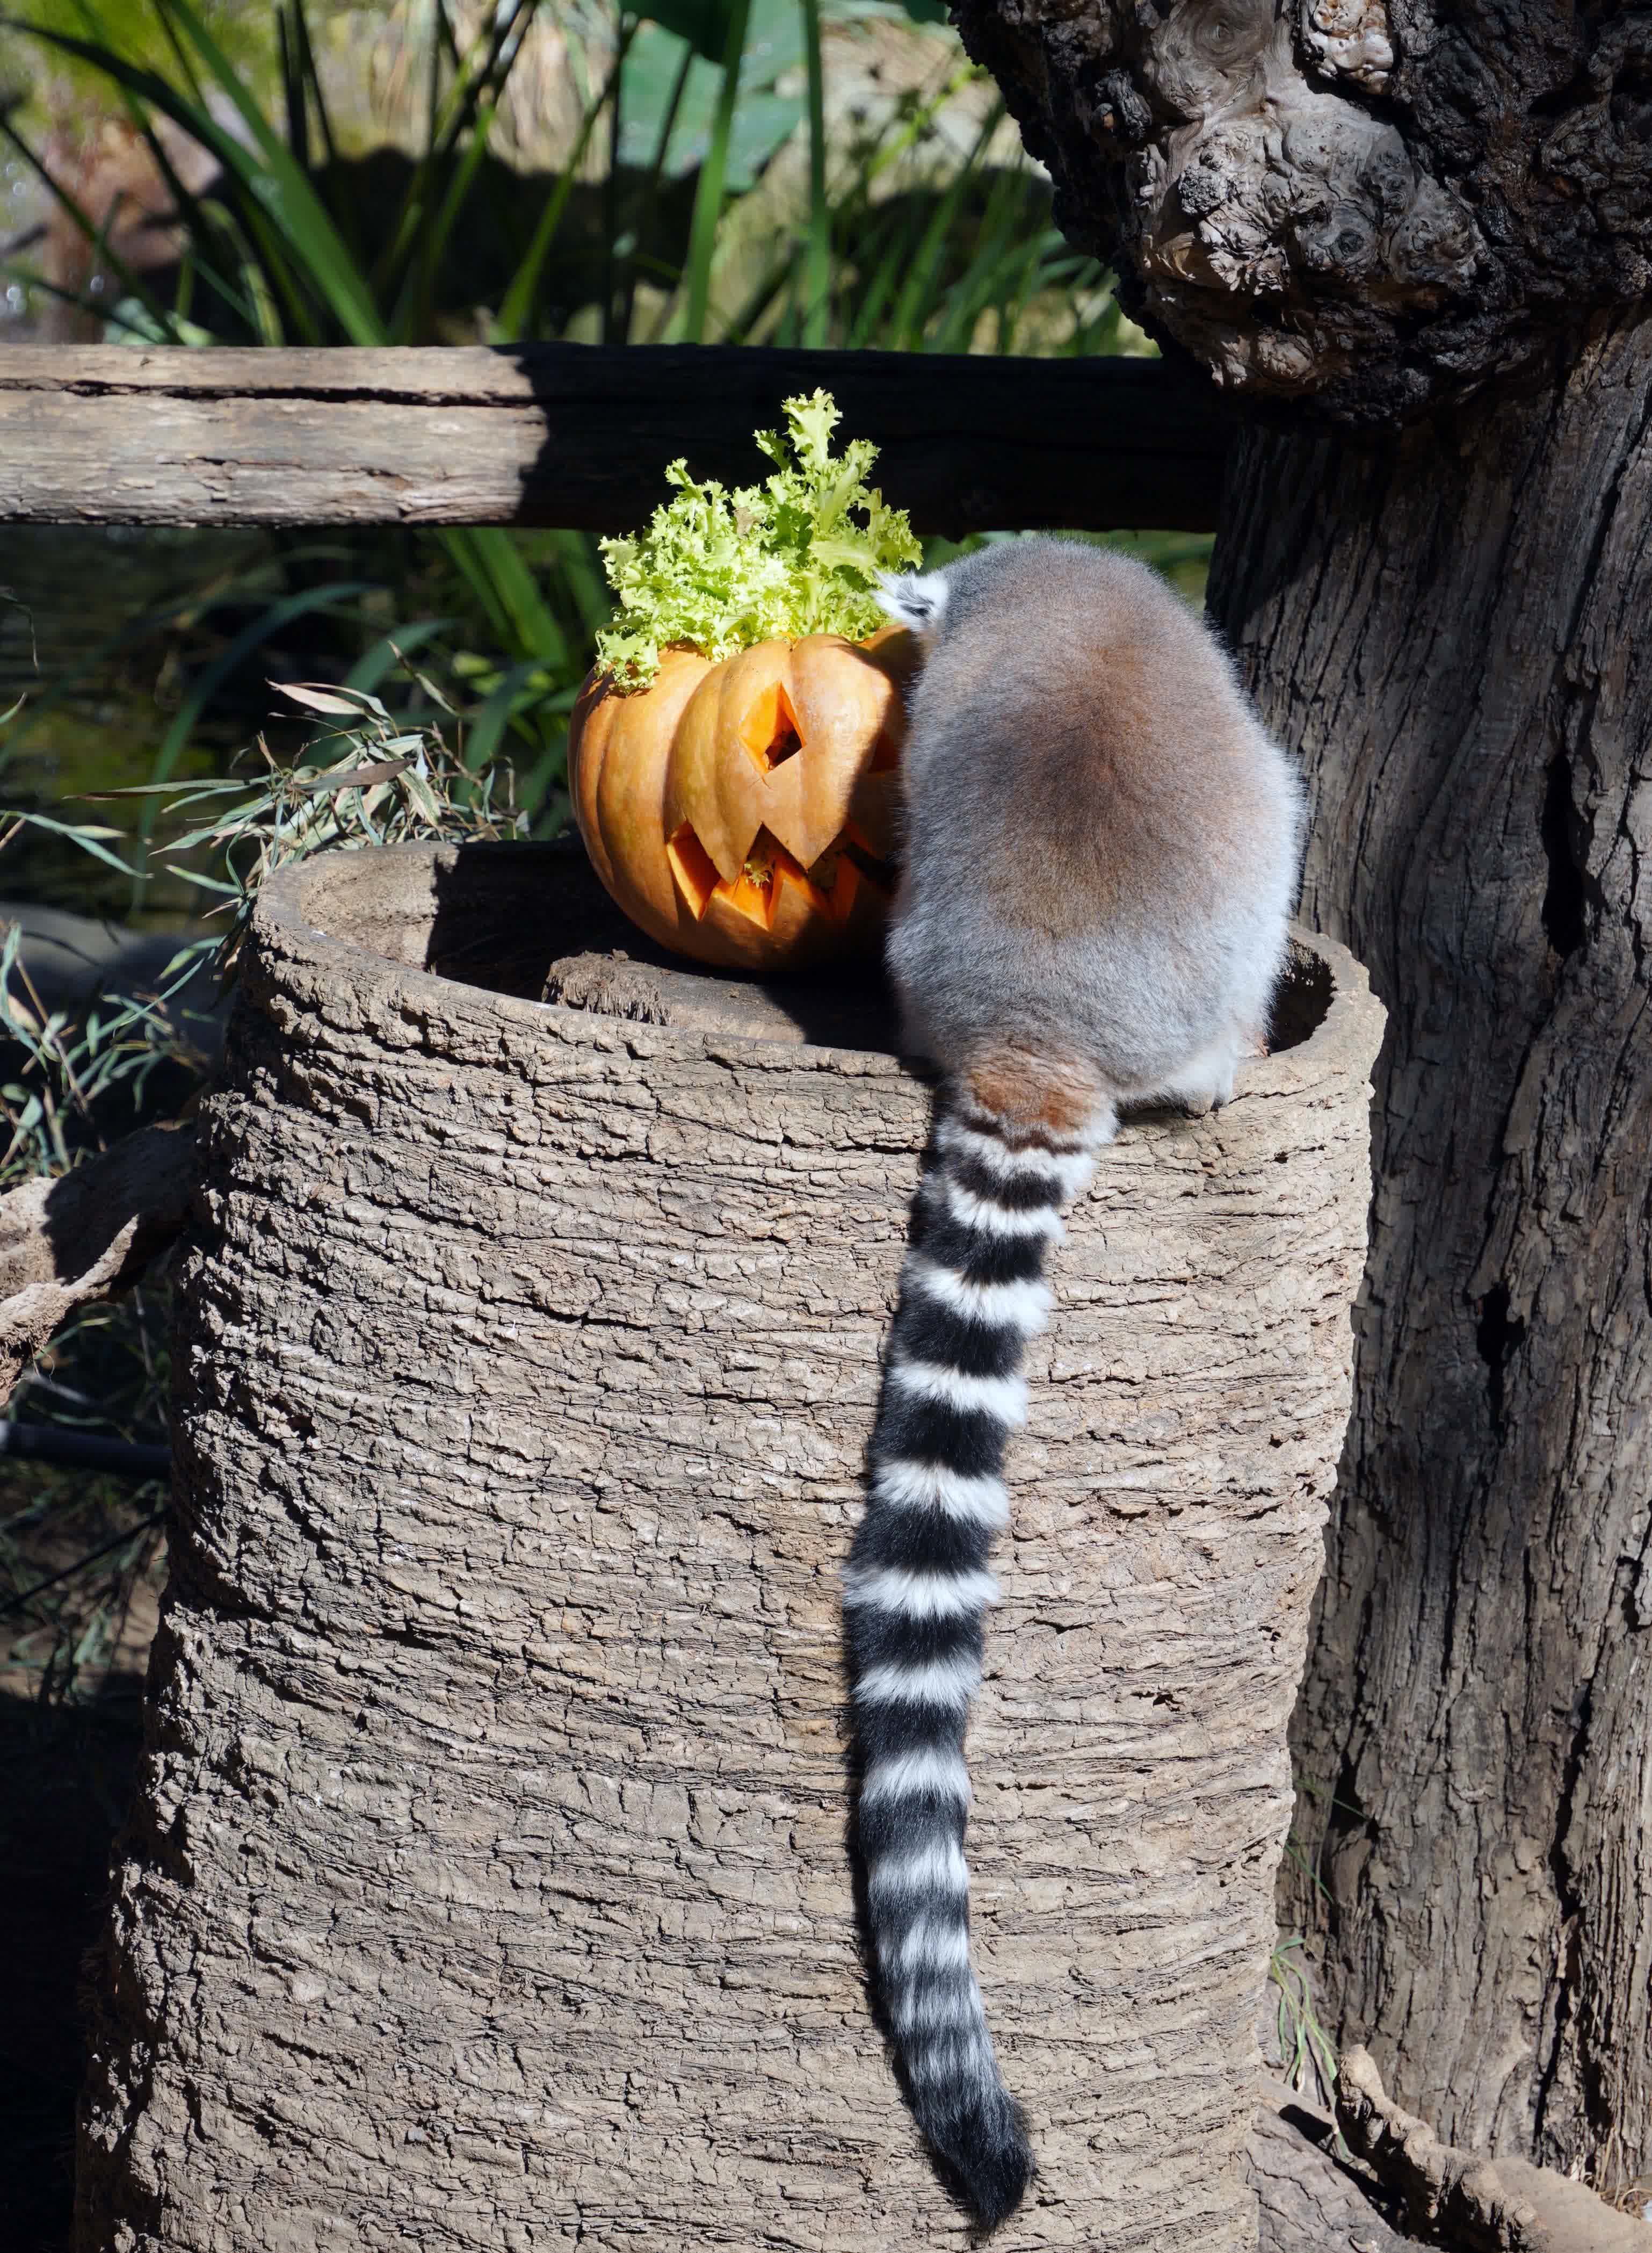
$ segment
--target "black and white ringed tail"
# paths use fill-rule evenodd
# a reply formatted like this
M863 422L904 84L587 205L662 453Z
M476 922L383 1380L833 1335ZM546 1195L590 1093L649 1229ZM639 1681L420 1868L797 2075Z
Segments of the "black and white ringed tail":
M970 1955L965 1835L970 1789L963 1748L969 1706L981 1679L984 1612L998 1593L987 1564L993 1536L1008 1521L1003 1459L1009 1431L1027 1419L1024 1346L1049 1315L1045 1254L1062 1232L1061 1210L1089 1181L1091 1146L1111 1131L1111 1113L1089 1139L1010 1128L965 1097L952 1096L937 1123L934 1158L917 1196L869 1458L868 1504L844 1575L845 1616L861 1775L858 1831L878 1983L910 2103L931 2146L952 2168L979 2219L991 2227L1015 2208L1034 2168L1021 2113L1001 2081Z

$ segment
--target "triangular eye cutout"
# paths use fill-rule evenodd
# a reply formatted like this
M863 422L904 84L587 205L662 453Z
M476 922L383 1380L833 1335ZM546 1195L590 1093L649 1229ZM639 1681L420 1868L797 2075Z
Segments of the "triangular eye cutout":
M740 739L762 772L770 771L802 749L801 729L784 686L777 682L758 696L740 727Z

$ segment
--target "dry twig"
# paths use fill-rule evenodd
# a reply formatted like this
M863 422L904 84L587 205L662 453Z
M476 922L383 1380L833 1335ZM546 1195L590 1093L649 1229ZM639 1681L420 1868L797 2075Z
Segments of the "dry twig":
M0 1398L8 1395L23 1369L79 1305L108 1295L136 1278L178 1231L186 1212L194 1169L194 1125L144 1127L61 1178L36 1177L0 1198Z

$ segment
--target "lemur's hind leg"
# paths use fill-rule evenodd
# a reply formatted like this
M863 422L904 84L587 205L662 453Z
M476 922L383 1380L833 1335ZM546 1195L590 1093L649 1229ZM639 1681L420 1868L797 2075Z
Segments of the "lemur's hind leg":
M1241 1045L1237 1036L1231 1036L1199 1052L1179 1069L1159 1092L1164 1099L1175 1102L1194 1117L1202 1117L1211 1110L1224 1106L1233 1096L1237 1064Z

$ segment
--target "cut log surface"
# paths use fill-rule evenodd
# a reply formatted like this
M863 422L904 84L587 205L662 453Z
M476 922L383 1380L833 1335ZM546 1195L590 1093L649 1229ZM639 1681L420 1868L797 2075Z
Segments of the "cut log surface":
M953 533L1014 527L1215 528L1228 435L1207 388L1176 385L1158 362L1122 358L1066 361L861 352L548 345L518 347L146 350L114 346L0 347L0 522L336 525L556 525L617 534L633 530L668 493L663 472L673 457L687 456L697 475L749 485L771 468L752 444L753 429L778 424L782 398L825 385L844 411L843 430L881 447L875 479L919 529Z
M604 934L588 878L554 847L344 854L277 877L261 903L230 1039L227 1085L203 1117L203 1187L178 1293L173 1580L151 1668L148 1755L102 1950L77 2189L80 2253L351 2249L963 2247L971 2230L931 2172L890 2071L864 1986L850 1881L838 1594L931 1092L894 1055L876 992L771 987L742 1030L737 1004L647 998L644 943L610 990L568 960ZM995 2247L1254 2253L1258 2212L1244 2174L1275 1872L1291 1809L1286 1736L1349 1393L1350 1301L1364 1251L1369 1074L1381 1017L1351 957L1320 940L1299 957L1275 1042L1220 1114L1129 1124L1055 1254L1056 1318L1032 1350L1030 1420L1011 1451L1014 1513L972 1740L974 1945L1007 2077L1028 2110L1042 2174Z

